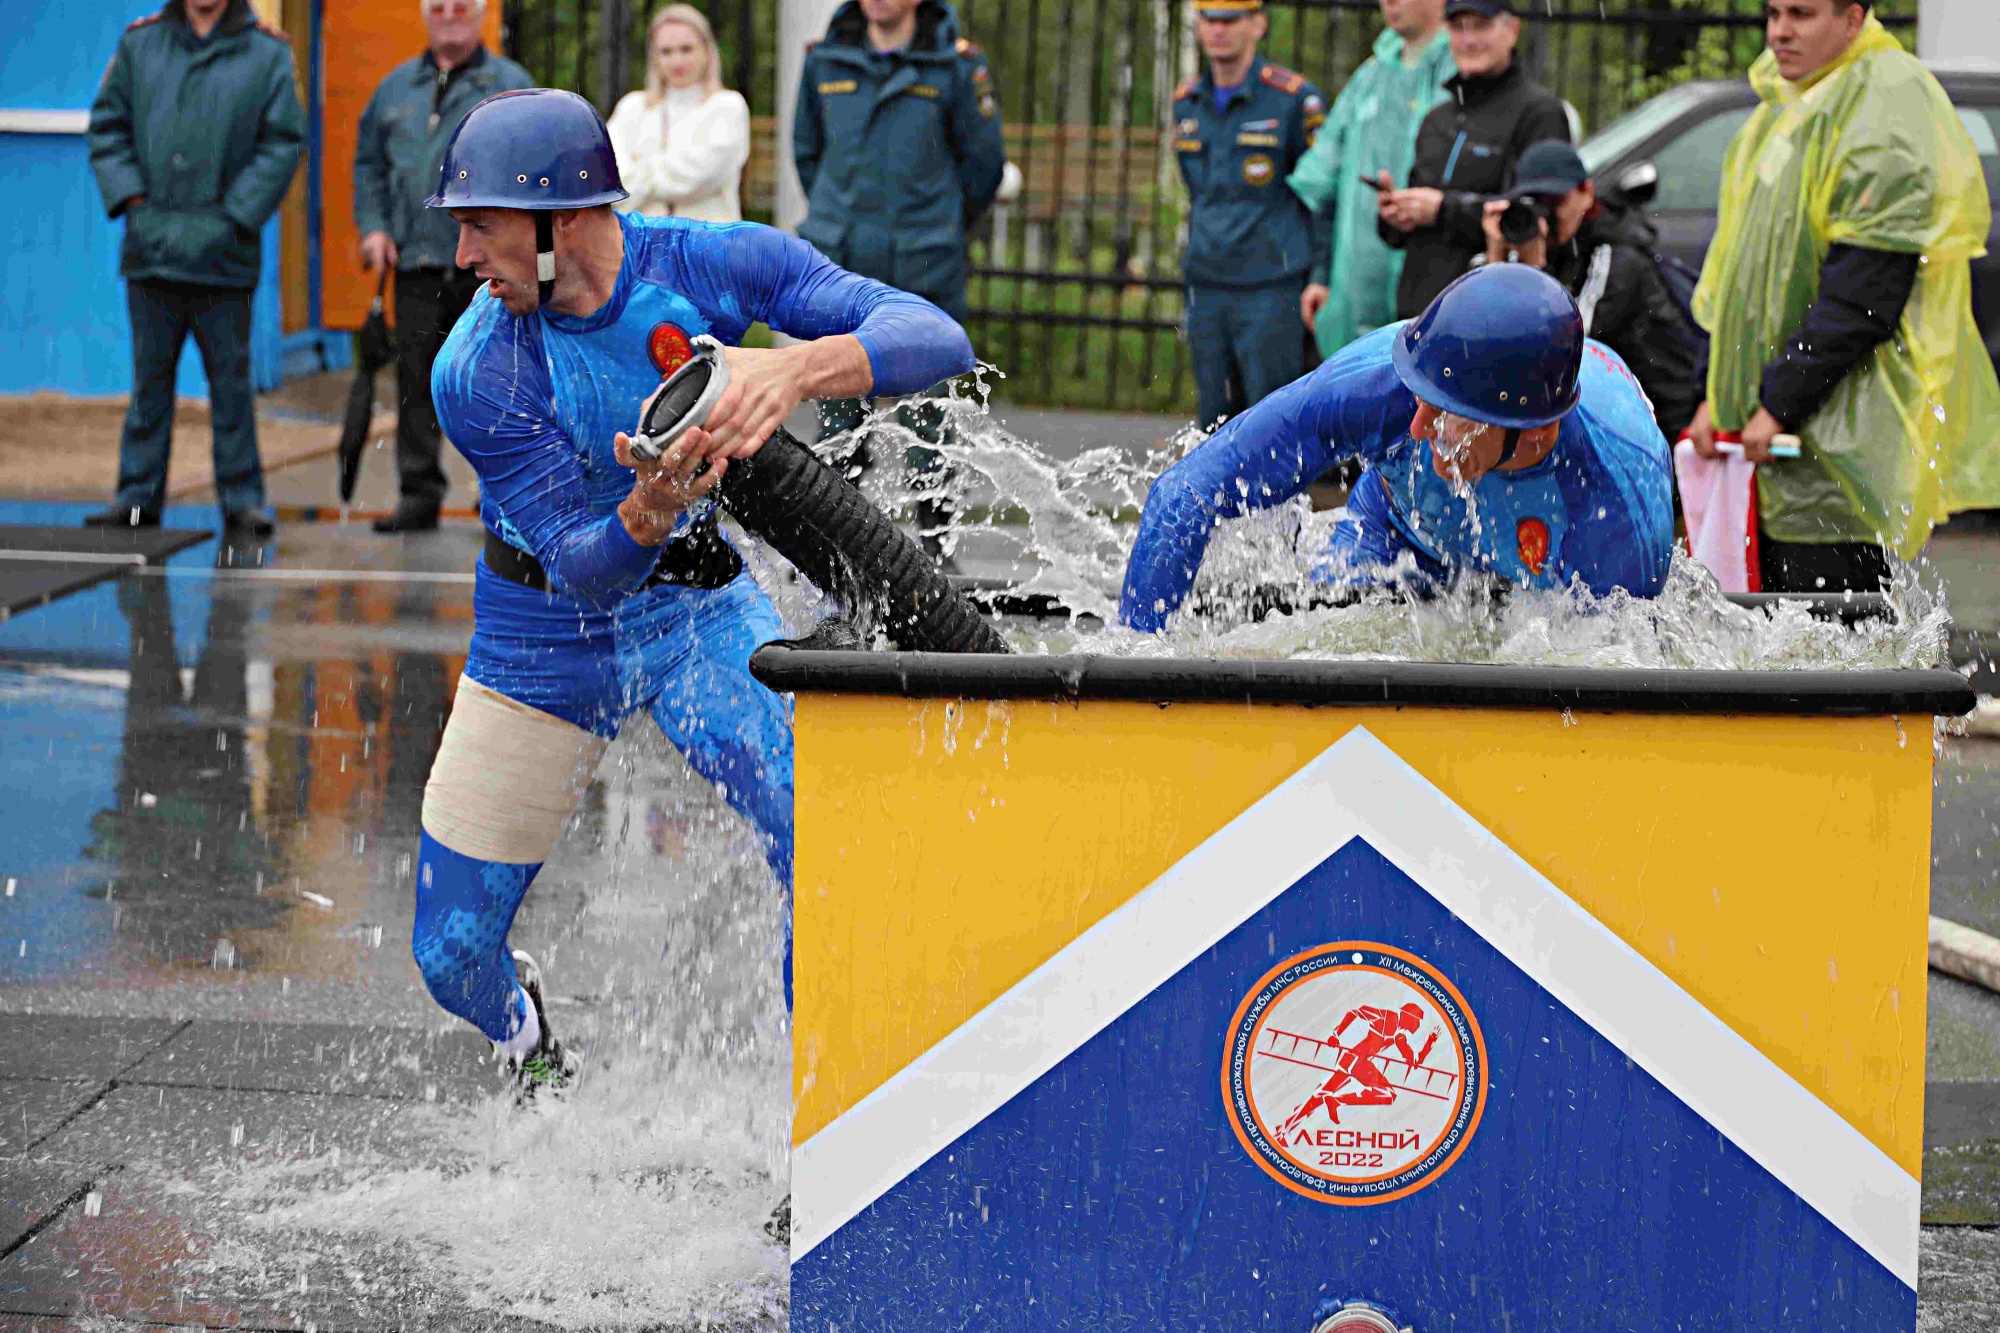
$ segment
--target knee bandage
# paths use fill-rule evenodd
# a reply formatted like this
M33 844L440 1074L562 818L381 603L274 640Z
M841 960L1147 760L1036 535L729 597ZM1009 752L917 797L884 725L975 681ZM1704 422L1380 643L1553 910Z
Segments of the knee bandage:
M594 774L609 742L573 724L516 701L461 675L452 712L426 787L421 820L423 829L443 845L466 856L516 865L545 862L575 804Z

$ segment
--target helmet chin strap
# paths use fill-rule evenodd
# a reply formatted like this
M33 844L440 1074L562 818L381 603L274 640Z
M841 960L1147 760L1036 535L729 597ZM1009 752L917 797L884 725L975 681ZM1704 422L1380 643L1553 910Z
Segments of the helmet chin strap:
M547 210L536 210L534 215L538 293L540 307L548 307L552 297L555 275L555 259L553 239L552 213Z
M1514 459L1517 451L1522 432L1520 428L1508 428L1505 432L1501 454L1495 466L1502 467Z

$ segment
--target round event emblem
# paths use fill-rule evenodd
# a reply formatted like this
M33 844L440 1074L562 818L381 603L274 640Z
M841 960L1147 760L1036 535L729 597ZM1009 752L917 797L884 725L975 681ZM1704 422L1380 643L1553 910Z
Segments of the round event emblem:
M673 324L663 322L654 326L648 336L648 351L652 362L664 378L691 360L693 351L689 337L684 330Z
M1265 186L1275 177L1275 163L1271 157L1262 153L1255 153L1246 158L1242 164L1241 170L1243 181L1254 186Z
M1487 1091L1486 1053L1478 1023L1461 994L1439 970L1407 951L1376 942L1346 941L1322 945L1286 960L1264 976L1241 1002L1230 1024L1222 1072L1223 1095L1236 1137L1261 1168L1286 1187L1308 1197L1339 1205L1370 1205L1403 1197L1432 1183L1456 1161L1477 1130Z

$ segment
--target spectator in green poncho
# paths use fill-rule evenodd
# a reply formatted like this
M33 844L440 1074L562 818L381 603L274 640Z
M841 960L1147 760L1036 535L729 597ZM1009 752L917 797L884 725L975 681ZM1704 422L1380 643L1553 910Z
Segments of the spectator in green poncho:
M1446 96L1442 84L1456 73L1443 20L1444 0L1379 0L1386 25L1370 56L1352 75L1309 151L1288 178L1288 184L1314 215L1314 264L1300 308L1323 356L1395 319L1396 290L1404 254L1385 245L1377 234L1377 190L1360 179L1376 180L1384 170L1397 183L1407 179L1417 130L1426 113Z

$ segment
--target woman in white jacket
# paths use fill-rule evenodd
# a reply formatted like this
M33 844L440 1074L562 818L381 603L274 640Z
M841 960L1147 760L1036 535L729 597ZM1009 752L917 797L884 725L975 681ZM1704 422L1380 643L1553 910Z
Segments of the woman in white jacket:
M607 123L623 183L631 198L619 206L656 216L680 216L708 222L741 221L739 183L751 147L749 109L741 94L721 87L717 44L707 18L691 5L675 2L657 11L648 28L648 71L645 90L628 93L618 103Z

